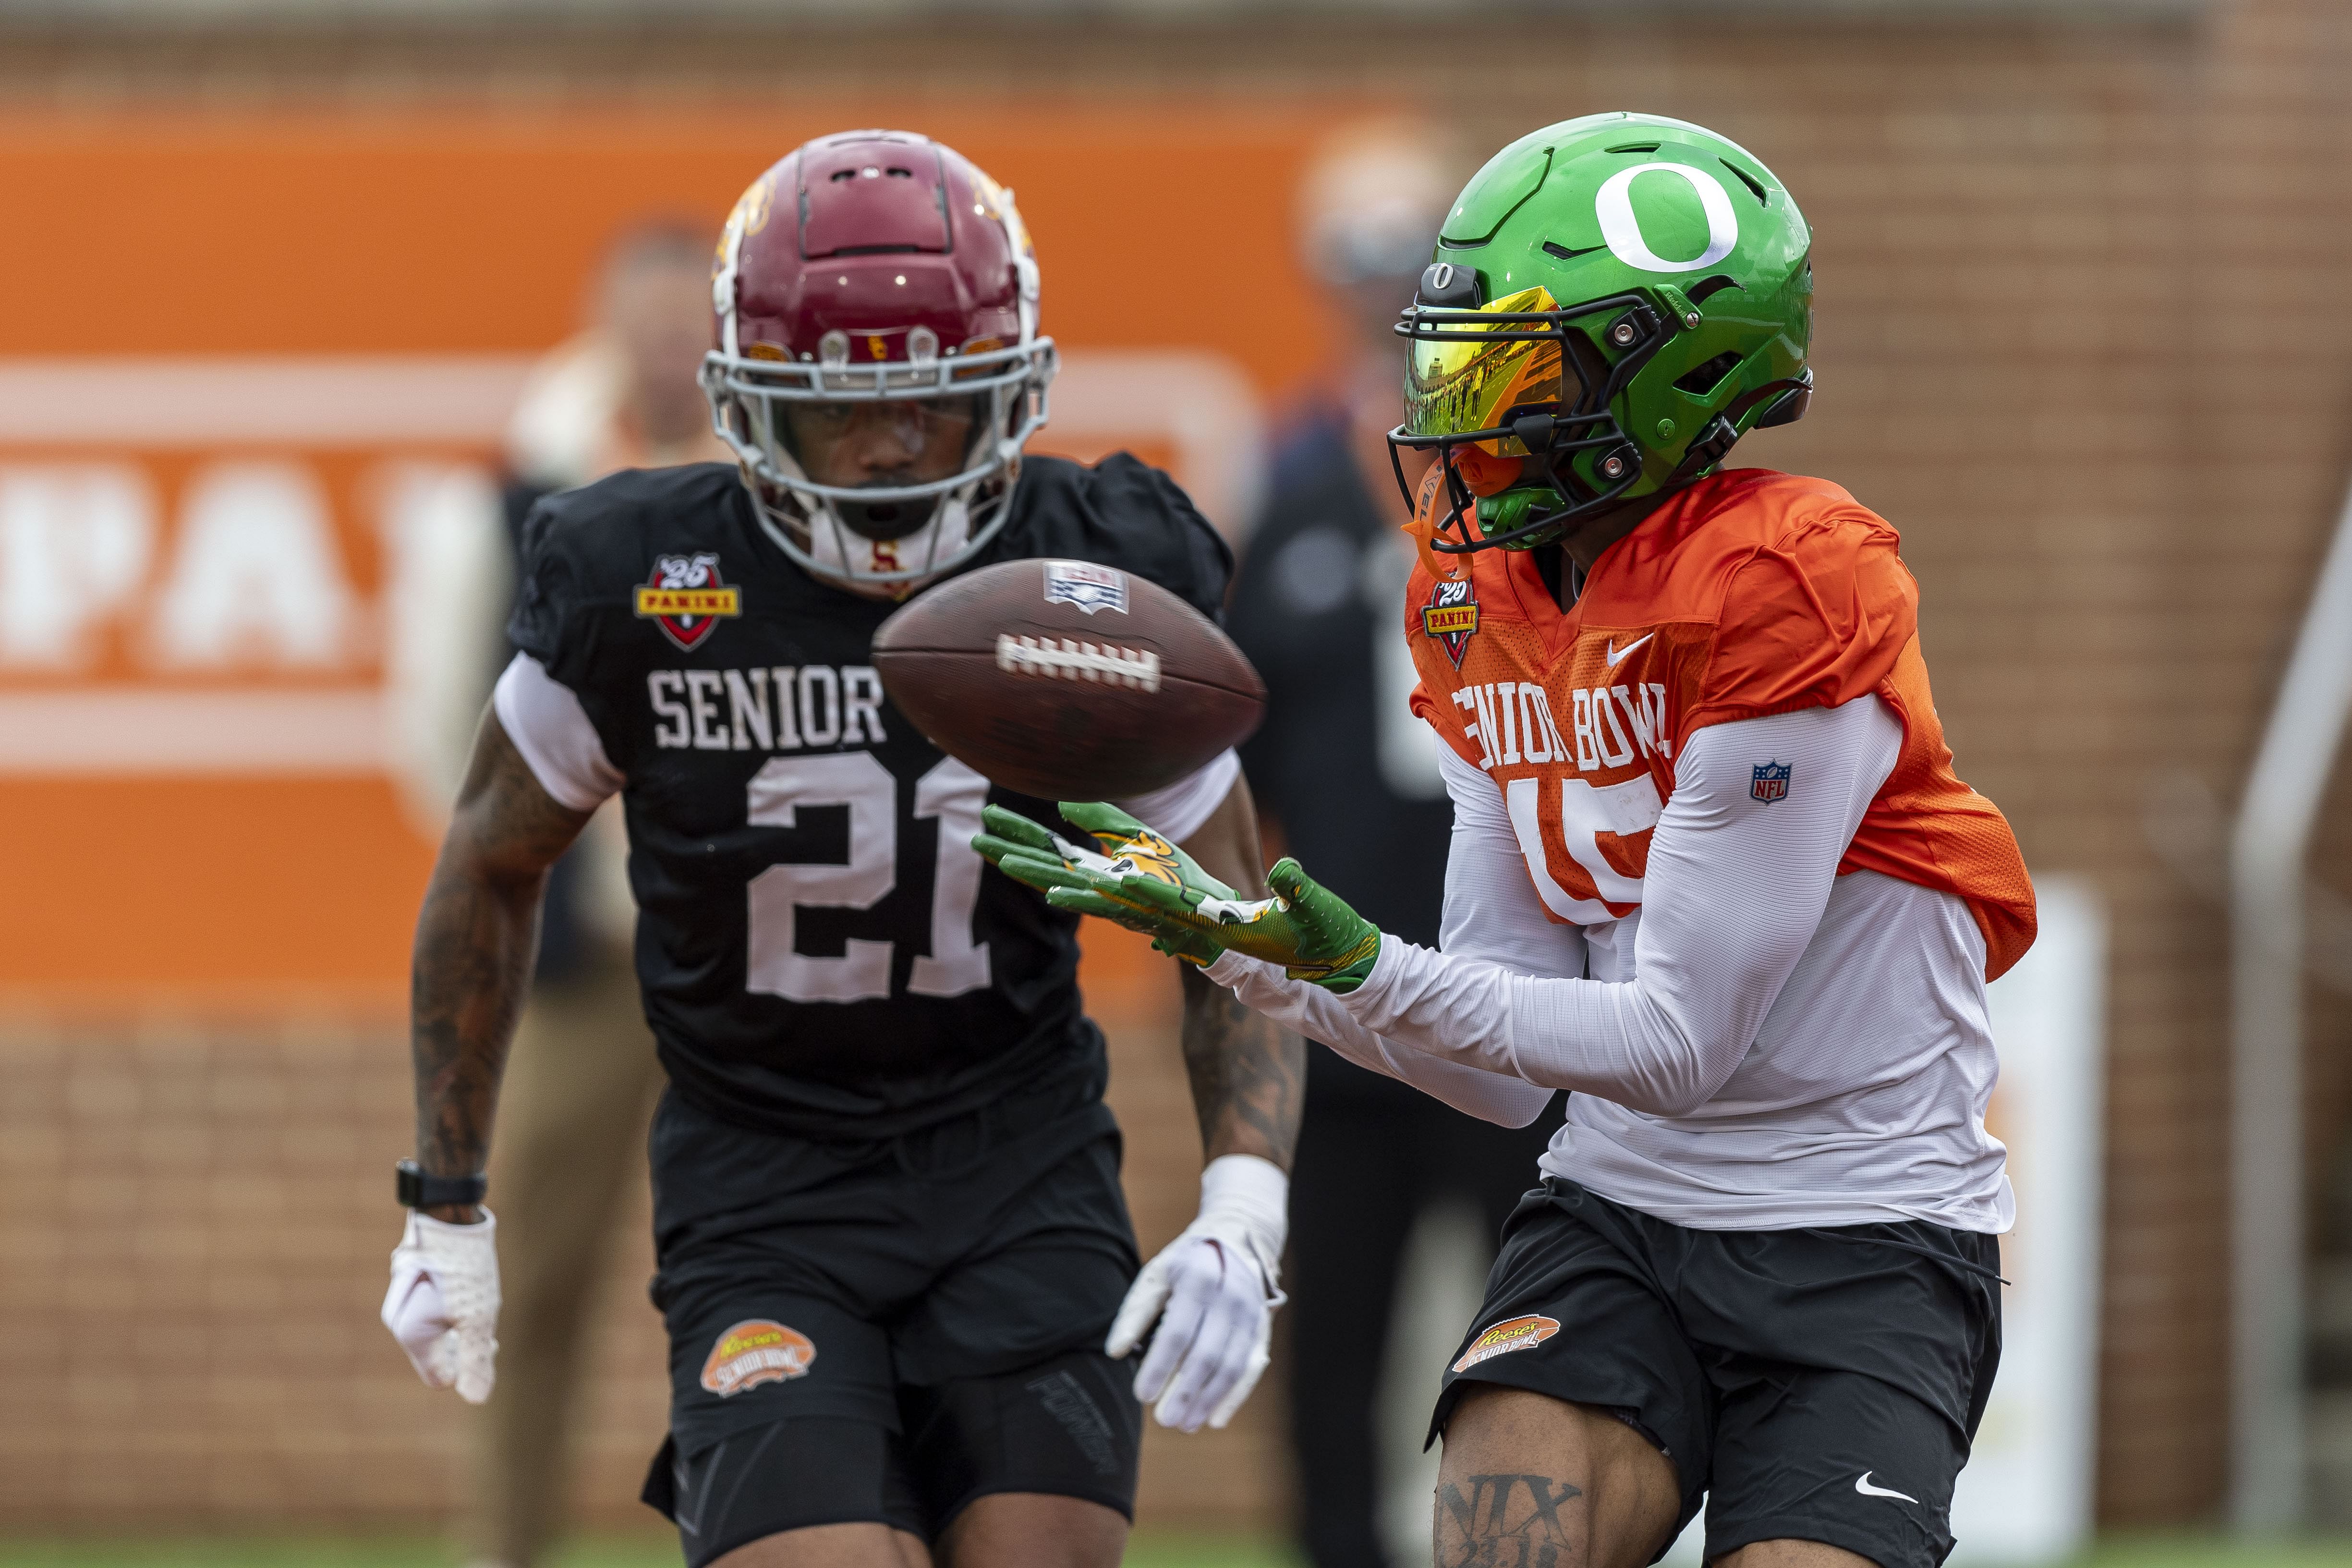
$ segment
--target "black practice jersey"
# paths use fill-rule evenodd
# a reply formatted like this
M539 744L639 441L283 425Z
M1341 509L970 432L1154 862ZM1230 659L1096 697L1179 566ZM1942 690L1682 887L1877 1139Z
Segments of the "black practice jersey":
M624 784L632 883L639 910L635 958L648 1019L677 1089L714 1115L803 1136L854 1140L890 1136L1059 1073L1102 1080L1102 1040L1080 1010L1075 918L987 867L968 845L988 799L1054 822L1053 806L997 788L929 744L890 704L870 663L871 635L896 606L828 586L789 561L761 527L732 467L712 464L624 473L541 501L529 517L511 641L577 696ZM1024 458L1006 524L974 565L1041 555L1089 561L1136 573L1217 617L1232 564L1228 549L1167 476L1122 453L1091 468L1048 457Z

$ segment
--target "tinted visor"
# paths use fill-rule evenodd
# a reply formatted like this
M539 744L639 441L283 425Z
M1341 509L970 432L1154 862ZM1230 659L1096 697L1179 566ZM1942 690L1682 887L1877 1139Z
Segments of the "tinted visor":
M1561 341L1556 330L1530 323L1498 320L1489 324L1449 320L1444 339L1416 337L1411 342L1405 379L1405 434L1413 437L1449 437L1503 427L1514 409L1571 406L1579 400L1576 391L1563 397ZM1557 304L1539 286L1479 306L1478 314L1500 317L1556 310ZM1478 446L1498 457L1525 457L1528 448L1507 435Z

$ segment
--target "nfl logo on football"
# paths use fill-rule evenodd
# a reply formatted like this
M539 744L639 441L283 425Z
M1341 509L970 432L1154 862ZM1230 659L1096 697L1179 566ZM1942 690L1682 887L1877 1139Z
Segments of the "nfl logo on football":
M1768 804L1781 800L1789 795L1792 765L1769 762L1755 765L1752 771L1751 798Z
M1088 616L1106 608L1127 614L1128 595L1125 574L1114 569L1076 561L1050 560L1045 562L1045 599L1047 604L1061 603L1071 605Z

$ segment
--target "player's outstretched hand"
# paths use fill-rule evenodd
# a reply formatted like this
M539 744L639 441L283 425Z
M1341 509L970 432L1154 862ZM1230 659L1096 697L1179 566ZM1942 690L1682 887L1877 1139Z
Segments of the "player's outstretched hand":
M972 840L973 848L1011 877L1044 892L1055 903L1057 892L1082 895L1082 901L1060 906L1106 918L1151 937L1159 949L1197 965L1213 963L1223 949L1191 925L1169 919L1155 910L1097 895L1097 879L1115 884L1121 876L1143 869L1187 881L1207 895L1231 900L1234 894L1166 838L1114 805L1099 804L1062 807L1065 817L1090 836L1098 850L1071 842L1032 820L993 805L983 806L984 832Z
M488 1399L494 1384L495 1331L500 1299L492 1215L485 1208L480 1223L456 1225L411 1212L403 1240L392 1256L390 1284L380 1316L428 1387L456 1387L462 1399L478 1405Z
M1207 873L1164 837L1108 803L1062 803L1061 814L1103 846L1101 854L1084 850L1025 818L990 805L982 817L992 831L975 838L973 847L1012 876L1043 890L1055 906L1105 918L1153 936L1156 945L1196 963L1210 963L1225 948L1282 966L1288 974L1345 993L1368 976L1380 951L1380 931L1286 857L1268 872L1272 899L1245 900Z
M1255 1155L1232 1154L1214 1160L1203 1170L1202 1207L1195 1221L1143 1268L1121 1305L1106 1342L1108 1354L1123 1358L1151 1335L1133 1386L1161 1425L1187 1431L1225 1426L1252 1391L1267 1364L1273 1313L1285 1300L1278 1289L1278 1261L1286 1232L1287 1177L1279 1167Z

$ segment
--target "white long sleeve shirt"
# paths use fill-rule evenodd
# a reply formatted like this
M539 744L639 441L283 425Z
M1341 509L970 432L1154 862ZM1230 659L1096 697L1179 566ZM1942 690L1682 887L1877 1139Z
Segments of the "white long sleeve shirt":
M1626 918L1578 927L1548 921L1500 794L1486 775L1450 754L1444 762L1456 814L1440 952L1389 937L1369 981L1342 997L1231 953L1208 971L1252 1007L1475 1115L1518 1126L1533 1120L1556 1088L1572 1091L1565 1122L1541 1168L1656 1217L1698 1228L1761 1230L1916 1217L1979 1233L2007 1230L2014 1215L2002 1148L1983 1125L1998 1068L1984 999L1984 939L1962 900L1872 872L1835 873L1864 810L1893 768L1903 739L1900 721L1874 698L1702 728L1686 742L1652 839L1641 909ZM1767 757L1791 764L1797 786L1769 803L1750 794L1755 763Z

